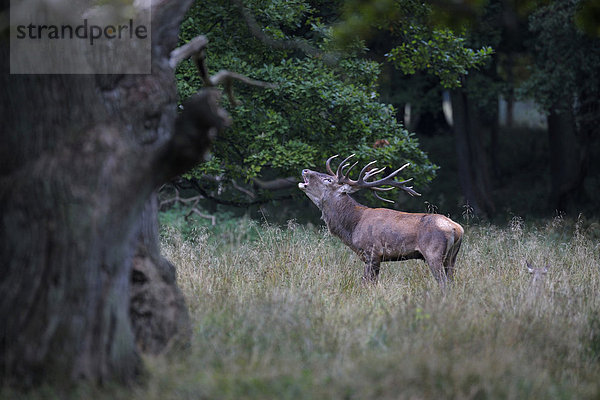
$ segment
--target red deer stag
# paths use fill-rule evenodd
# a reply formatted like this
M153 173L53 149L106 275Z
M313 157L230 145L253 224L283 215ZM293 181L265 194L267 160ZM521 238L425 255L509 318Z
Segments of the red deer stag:
M306 169L302 171L304 182L297 184L322 212L322 217L332 234L337 236L358 255L365 263L363 280L377 282L381 261L400 261L410 259L422 259L426 261L433 275L441 286L453 277L454 267L464 231L461 226L448 218L439 214L409 213L383 208L370 208L360 204L349 195L362 189L371 189L379 199L391 202L378 196L378 192L399 188L413 196L419 194L405 184L411 180L397 181L393 178L409 164L405 165L382 179L374 180L369 179L385 170L370 167L377 161L369 162L361 171L357 180L349 179L349 173L356 166L357 162L344 171L350 164L346 162L354 155L343 160L334 174L331 168L331 162L337 155L329 158L326 162L327 174Z

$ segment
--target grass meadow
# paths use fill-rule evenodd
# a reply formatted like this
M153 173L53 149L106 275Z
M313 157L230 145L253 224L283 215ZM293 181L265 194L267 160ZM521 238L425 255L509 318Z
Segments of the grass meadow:
M600 246L583 224L557 219L527 227L516 217L504 228L480 225L468 226L458 260L455 281L449 290L441 292L423 261L383 263L378 285L361 284L362 264L355 255L323 229L289 223L287 227L273 227L242 220L216 232L201 228L186 230L162 228L162 252L178 267L178 281L187 299L194 330L191 346L183 353L168 357L145 357L149 375L144 386L110 391L110 398L147 400L184 399L599 399L600 391ZM543 284L532 286L524 263L525 259L538 266L551 265ZM82 397L91 393L82 388Z
M469 226L459 256L456 277L450 290L441 292L423 261L384 263L378 285L361 284L362 262L327 231L290 224L285 228L262 226L245 220L215 235L203 229L191 231L186 238L171 228L163 231L163 252L178 268L178 281L188 301L194 329L193 343L185 356L171 359L147 359L152 378L134 395L141 399L443 399L555 399L600 399L600 244L588 235L582 223L569 223L559 218L533 227L526 227L515 217L505 229L491 226ZM525 258L537 266L551 265L543 284L532 286L524 262Z

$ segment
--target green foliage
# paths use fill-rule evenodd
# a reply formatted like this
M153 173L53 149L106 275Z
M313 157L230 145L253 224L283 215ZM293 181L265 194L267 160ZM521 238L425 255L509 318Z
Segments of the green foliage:
M343 43L358 37L363 38L373 35L376 30L386 32L392 39L392 43L401 43L391 48L386 55L389 61L405 74L411 75L419 71L424 71L437 77L444 88L461 87L461 77L468 74L469 70L483 66L494 52L490 46L484 46L477 50L467 47L465 40L466 30L461 28L461 35L456 35L448 26L448 19L444 16L451 11L456 18L457 12L441 2L433 2L429 4L413 0L380 0L366 1L355 0L344 3L344 20L336 26L335 37ZM481 1L469 1L465 9L476 10L481 8Z
M379 165L396 167L410 161L413 166L406 171L419 186L434 178L436 168L419 148L416 138L397 122L394 108L380 102L377 85L379 64L361 57L358 53L342 55L333 66L318 56L308 56L294 49L275 49L267 46L252 36L243 20L239 9L227 1L215 1L196 3L182 24L181 39L186 41L199 34L206 34L210 40L207 57L207 62L212 74L222 69L232 70L256 79L276 83L276 89L258 89L236 84L235 93L242 104L236 107L226 104L234 122L233 126L222 134L214 146L212 159L189 172L188 177L200 178L204 175L219 175L223 184L232 180L243 183L256 177L297 176L303 168L323 169L326 158L333 154L348 155L355 152L359 161L365 163L374 159L380 160ZM263 27L263 32L271 37L285 39L300 37L310 41L311 45L322 50L333 48L331 34L320 14L325 7L313 8L312 3L297 1L292 2L272 0L245 3ZM192 61L182 63L177 72L177 82L181 99L191 95L202 86ZM390 141L390 146L382 150L373 150L372 145L378 138Z
M530 52L535 56L530 78L526 81L520 89L521 95L534 97L543 109L570 107L574 96L578 95L587 90L596 90L600 85L600 79L597 72L600 67L600 39L589 36L579 29L575 23L575 16L587 2L580 0L561 0L552 2L548 5L537 9L529 18L529 28L533 36L529 43Z
M395 104L410 104L413 115L426 114L442 116L440 104L444 90L459 86L470 97L477 99L474 103L478 105L478 112L489 114L496 113L499 92L507 90L507 85L500 82L496 73L498 55L495 51L501 51L503 11L498 1L490 2L484 7L470 6L477 11L476 17L470 17L468 28L456 28L460 35L456 35L441 23L450 23L439 15L445 6L452 7L450 3L444 5L437 2L431 7L432 11L413 18L411 22L406 22L391 31L390 35L402 42L391 50L385 47L372 49L386 56L395 69L389 83L391 91L389 99ZM427 131L419 132L430 134L434 133L429 124ZM432 20L435 24L413 22ZM442 161L437 154L437 160Z
M600 37L600 2L593 0L583 0L581 3L581 8L577 12L575 16L575 21L578 27L591 36Z
M457 36L449 29L440 29L428 30L421 26L411 26L410 30L404 30L402 35L405 39L402 44L394 48L386 55L391 62L405 74L413 74L418 71L425 70L439 77L441 85L446 88L461 87L461 77L468 74L469 69L476 68L484 64L493 52L492 47L486 46L478 50L474 50L465 46L465 39Z

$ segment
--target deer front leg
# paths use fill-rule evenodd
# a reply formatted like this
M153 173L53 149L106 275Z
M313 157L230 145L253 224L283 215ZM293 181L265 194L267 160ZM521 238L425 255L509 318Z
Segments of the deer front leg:
M381 259L376 257L366 257L364 260L365 263L363 279L363 282L368 283L375 283L377 282L380 269L380 265Z

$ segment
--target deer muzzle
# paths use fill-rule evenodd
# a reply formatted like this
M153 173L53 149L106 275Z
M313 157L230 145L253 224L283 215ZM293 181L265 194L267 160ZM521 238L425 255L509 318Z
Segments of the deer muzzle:
M297 183L300 190L305 190L309 183L308 178L308 176L311 171L307 169L304 169L302 172L302 177L304 182Z

